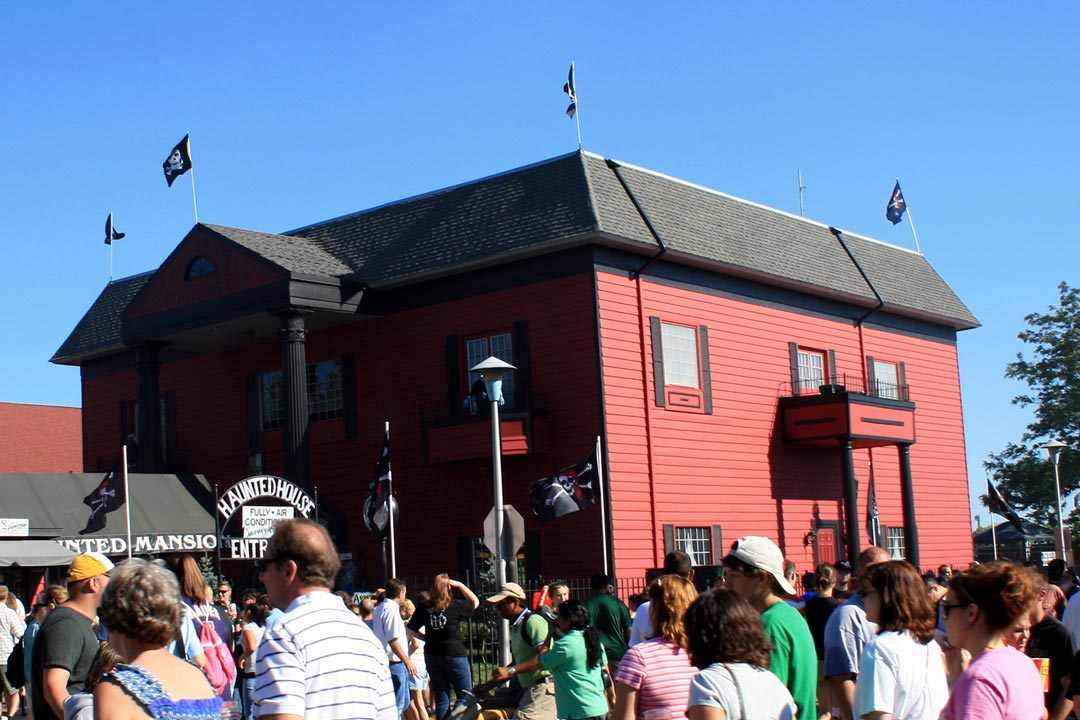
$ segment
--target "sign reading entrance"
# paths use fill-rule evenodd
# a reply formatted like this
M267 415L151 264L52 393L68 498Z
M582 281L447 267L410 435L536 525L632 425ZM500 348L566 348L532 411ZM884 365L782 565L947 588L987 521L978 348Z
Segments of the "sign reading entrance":
M242 507L242 521L243 535L244 539L263 538L269 538L273 533L274 528L279 521L290 519L294 517L294 508L287 506L249 506Z

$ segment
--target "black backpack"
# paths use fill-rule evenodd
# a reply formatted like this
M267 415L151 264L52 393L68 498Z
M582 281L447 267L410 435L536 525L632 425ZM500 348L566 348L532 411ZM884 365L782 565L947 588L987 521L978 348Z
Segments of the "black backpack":
M26 683L24 663L24 643L21 637L14 646L12 651L7 660L5 675L9 685L13 688L22 688Z

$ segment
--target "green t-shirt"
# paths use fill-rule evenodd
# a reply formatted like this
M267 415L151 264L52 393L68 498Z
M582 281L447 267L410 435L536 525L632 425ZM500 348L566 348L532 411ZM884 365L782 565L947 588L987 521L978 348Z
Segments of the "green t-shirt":
M540 656L541 665L554 675L557 712L559 720L576 720L606 715L609 710L601 673L603 660L593 668L586 668L586 651L583 633L579 630L573 630L554 643L551 650Z
M537 655L536 647L546 643L549 629L549 623L543 616L526 610L524 618L519 618L512 628L511 639L511 647L515 664L520 664L532 659ZM519 673L518 678L523 689L531 686L540 678L550 674L545 670L541 669L535 671Z
M815 717L817 674L817 662L816 649L806 621L798 611L786 602L780 601L767 608L761 616L766 635L775 648L770 653L770 671L780 679L790 691L798 708L798 718Z
M585 599L584 603L590 614L592 626L597 629L608 658L610 662L618 663L628 648L627 634L631 626L631 620L627 606L608 593L597 593Z

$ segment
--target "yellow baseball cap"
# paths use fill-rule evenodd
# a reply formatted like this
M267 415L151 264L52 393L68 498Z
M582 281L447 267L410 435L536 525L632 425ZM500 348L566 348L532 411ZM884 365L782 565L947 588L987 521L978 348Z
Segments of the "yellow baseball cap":
M107 574L113 569L114 563L101 553L95 552L88 552L77 556L70 565L67 574L67 582L70 583L85 579Z

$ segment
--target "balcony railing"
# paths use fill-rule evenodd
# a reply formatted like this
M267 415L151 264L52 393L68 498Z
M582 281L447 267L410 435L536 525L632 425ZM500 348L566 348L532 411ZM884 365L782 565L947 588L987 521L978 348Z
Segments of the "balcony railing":
M871 380L857 375L836 374L825 377L822 381L815 379L800 380L796 385L791 382L782 383L780 393L783 397L816 395L851 394L858 394L872 397L906 401L910 401L909 386L891 383L875 379Z

